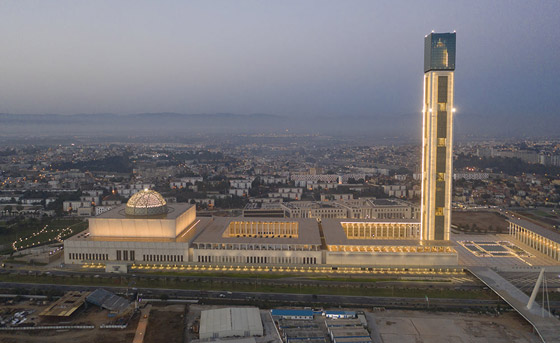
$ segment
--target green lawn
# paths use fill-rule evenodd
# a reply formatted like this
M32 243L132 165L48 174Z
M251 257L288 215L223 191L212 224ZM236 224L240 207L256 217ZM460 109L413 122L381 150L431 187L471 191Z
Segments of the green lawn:
M298 279L316 281L330 281L350 283L363 282L373 283L378 282L398 281L407 282L436 282L447 283L452 281L446 279L420 279L411 280L401 279L394 277L382 277L374 278L366 276L317 276L303 275L300 273L282 273L276 272L272 273L260 272L249 273L231 272L217 272L213 271L199 272L194 272L181 270L173 271L160 271L134 270L130 273L135 273L141 276L149 277L149 275L170 276L206 277L225 278L254 279L270 280L279 279L289 279L293 281Z
M0 276L0 282L14 282L48 284L83 285L92 286L109 286L126 287L132 284L135 288L185 289L226 291L245 292L259 292L331 295L375 296L421 298L426 296L434 298L479 299L497 299L493 292L486 290L475 290L471 291L447 289L440 290L436 289L421 289L390 287L386 288L379 288L372 285L357 285L345 286L329 283L313 286L295 283L287 284L271 284L267 282L262 283L255 279L245 282L241 282L234 280L226 280L198 279L186 280L177 278L167 279L157 279L151 278L147 275L135 278L132 283L130 276L116 276L109 278L97 278L92 275L86 276L51 276L16 275L9 274Z
M10 225L6 225L0 232L0 244L7 246L3 253L8 253L12 251L11 246L14 241L18 241L17 248L42 244L49 242L54 242L54 238L64 229L68 227L72 228L72 234L85 230L87 227L87 222L80 219L49 219L40 220L36 219L24 219ZM67 231L63 238L69 236L71 231ZM44 229L46 224L48 227Z
M47 243L53 243L57 242L57 237L63 239L86 229L88 225L87 222L81 221L59 221L52 221L47 227L38 231L39 233L34 236L33 234L22 238L22 242L16 245L18 249L24 248Z

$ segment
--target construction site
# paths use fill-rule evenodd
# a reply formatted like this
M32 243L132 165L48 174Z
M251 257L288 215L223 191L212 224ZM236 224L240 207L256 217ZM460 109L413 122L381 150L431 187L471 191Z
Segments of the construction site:
M135 334L139 317L137 303L102 289L98 289L91 292L69 291L55 301L45 296L14 296L6 295L0 299L0 342L51 342L69 341L110 342L131 342Z

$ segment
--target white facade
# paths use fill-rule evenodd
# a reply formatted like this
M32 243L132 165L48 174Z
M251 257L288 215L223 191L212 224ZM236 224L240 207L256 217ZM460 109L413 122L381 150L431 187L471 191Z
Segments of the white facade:
M452 170L453 115L454 71L429 71L424 74L424 88L422 166L423 173L422 184L422 214L423 240L449 240L451 220Z
M110 211L89 219L89 231L91 235L96 237L157 238L175 238L189 225L194 222L196 215L196 209L192 206L189 207L176 217L167 216L161 217L156 216L152 217L132 217L124 215L121 213L124 208L124 204Z
M247 190L251 188L253 180L247 180L244 179L240 180L230 180L230 184L232 188L239 189L243 189Z

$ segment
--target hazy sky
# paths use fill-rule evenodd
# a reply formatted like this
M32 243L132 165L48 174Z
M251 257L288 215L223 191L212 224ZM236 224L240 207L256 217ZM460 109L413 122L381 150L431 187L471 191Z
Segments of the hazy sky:
M354 1L350 0L328 1L206 1L49 1L1 0L0 7L0 113L132 113L155 112L204 113L263 113L297 116L366 116L419 113L421 102L424 35L434 30L442 32L457 31L456 100L459 115L560 115L560 1Z

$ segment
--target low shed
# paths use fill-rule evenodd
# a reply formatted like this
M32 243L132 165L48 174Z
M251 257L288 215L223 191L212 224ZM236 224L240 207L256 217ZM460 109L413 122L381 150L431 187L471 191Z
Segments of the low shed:
M260 309L252 307L253 308L227 308L207 310L201 312L200 330L199 335L200 339L235 337L263 336L263 328L259 310Z

